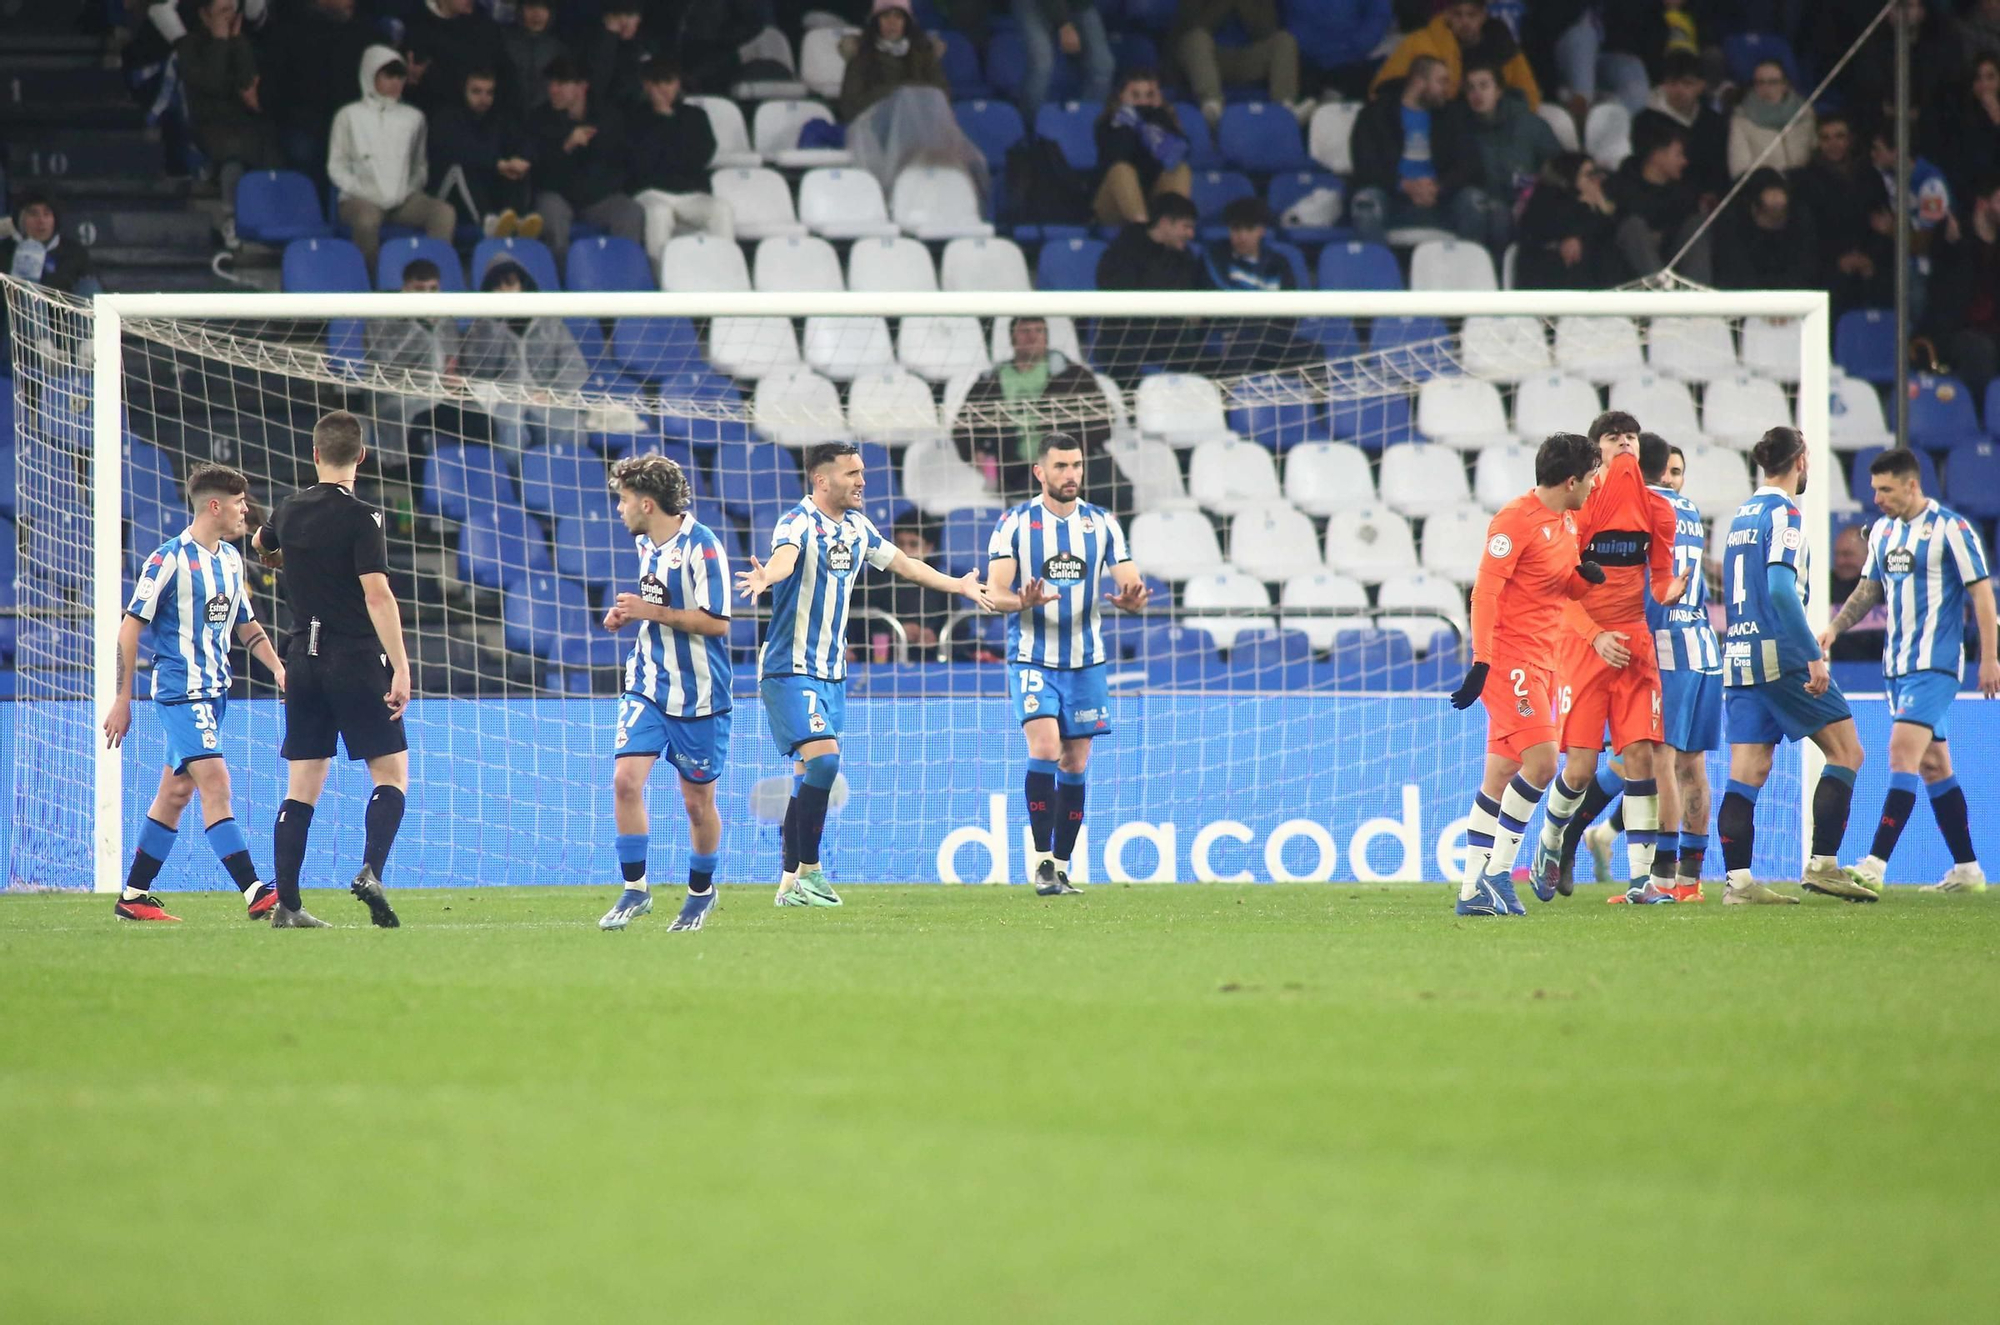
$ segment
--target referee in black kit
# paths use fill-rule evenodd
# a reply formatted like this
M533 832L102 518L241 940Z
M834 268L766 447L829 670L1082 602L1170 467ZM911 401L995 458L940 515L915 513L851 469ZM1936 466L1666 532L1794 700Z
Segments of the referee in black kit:
M355 472L365 453L361 423L352 413L337 411L320 418L312 433L318 482L285 500L251 543L267 565L280 566L293 624L284 652L288 676L282 756L289 762L288 792L273 829L278 903L272 914L273 928L326 927L302 908L299 881L313 816L340 739L350 760L365 760L375 787L366 808L364 865L351 884L351 893L368 907L373 925L392 929L400 924L380 881L405 809L409 750L402 718L411 697L410 671L397 604L388 583L383 515L354 496Z

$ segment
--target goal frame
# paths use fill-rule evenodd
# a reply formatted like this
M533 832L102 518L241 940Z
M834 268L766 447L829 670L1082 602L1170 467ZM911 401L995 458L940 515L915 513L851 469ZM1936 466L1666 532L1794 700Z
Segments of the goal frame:
M1825 291L1432 291L1146 292L613 292L508 294L486 293L100 293L92 299L93 460L91 469L92 695L96 713L105 712L115 698L116 637L122 612L123 390L121 348L125 319L294 320L523 316L574 317L903 317L916 316L1272 319L1517 316L1782 318L1796 320L1801 338L1798 420L1817 473L1834 461L1828 433L1831 366L1831 299ZM94 763L93 880L96 893L117 892L124 872L122 752L99 745ZM1830 586L1830 511L1824 483L1811 485L1801 502L1811 559L1808 622L1817 633L1827 624ZM1817 748L1808 741L1802 745L1804 786L1812 786L1822 762ZM1802 861L1813 831L1810 795L1801 806Z

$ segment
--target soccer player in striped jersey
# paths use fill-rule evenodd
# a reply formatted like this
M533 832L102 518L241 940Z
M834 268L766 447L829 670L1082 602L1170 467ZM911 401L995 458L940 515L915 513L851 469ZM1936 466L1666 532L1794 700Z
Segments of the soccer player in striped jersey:
M851 594L864 564L939 591L980 602L981 588L976 571L955 579L900 551L863 513L866 472L857 446L845 441L817 444L805 453L808 495L776 524L768 563L751 556L749 570L737 573L736 584L747 602L773 589L773 613L760 660L760 693L771 735L781 754L794 761L794 792L784 820L784 872L775 901L778 906L839 906L841 902L821 868L820 848L829 797L840 768L839 739L844 725L847 627Z
M1005 513L990 537L986 605L1009 613L1007 653L1014 706L1027 743L1026 800L1034 846L1032 876L1038 895L1078 894L1070 879L1072 853L1084 818L1087 767L1093 739L1110 731L1110 713L1100 609L1104 601L1126 612L1142 612L1150 595L1130 557L1123 531L1109 510L1079 500L1085 460L1079 440L1057 431L1044 435L1033 471L1042 495ZM1109 574L1117 592L1104 595L1101 581Z
M1826 757L1825 769L1814 791L1811 852L1802 883L1807 890L1859 902L1875 902L1878 894L1836 861L1847 823L1854 781L1863 757L1851 712L1808 625L1804 609L1809 589L1807 541L1796 499L1808 482L1809 454L1798 430L1781 426L1766 431L1751 453L1764 482L1736 512L1726 538L1722 587L1728 616L1723 655L1726 721L1731 744L1730 779L1717 819L1727 870L1724 904L1797 904L1797 898L1775 892L1752 878L1755 801L1771 769L1773 748L1781 741L1812 740Z
M114 911L118 917L138 921L176 922L150 889L176 841L180 819L194 793L200 792L206 838L245 900L251 919L265 915L278 903L276 887L257 878L247 839L233 812L231 784L222 743L222 727L233 677L229 656L232 636L271 673L282 691L286 669L254 614L245 586L242 555L229 541L244 537L251 517L247 483L240 472L217 465L198 465L189 474L186 493L194 512L189 528L148 557L119 630L116 654L117 696L103 724L108 746L118 749L129 732L138 644L146 636L154 652L153 698L166 739L165 766Z
M1966 519L1924 495L1918 461L1910 450L1887 450L1871 463L1871 485L1881 516L1870 531L1867 561L1854 593L1820 638L1822 650L1879 604L1888 605L1883 668L1891 703L1890 788L1870 852L1856 868L1872 887L1881 889L1889 859L1914 808L1917 790L1926 788L1937 823L1955 862L1935 891L1982 892L1987 885L1971 841L1965 796L1953 774L1945 715L1962 679L1965 609L1969 601L1979 629L1978 688L1988 698L2000 697L2000 653L1996 653L1996 611L1988 553Z
M620 930L652 908L647 865L649 830L644 788L654 765L664 752L676 770L690 827L688 894L669 932L699 930L717 901L714 883L722 832L714 790L727 758L731 723L731 667L727 652L729 567L719 538L691 516L692 487L677 463L660 455L642 455L622 459L611 469L619 516L635 538L639 556L638 592L619 592L602 621L607 631L638 623L637 637L627 662L613 748L616 852L624 883L620 896L598 924L602 930Z

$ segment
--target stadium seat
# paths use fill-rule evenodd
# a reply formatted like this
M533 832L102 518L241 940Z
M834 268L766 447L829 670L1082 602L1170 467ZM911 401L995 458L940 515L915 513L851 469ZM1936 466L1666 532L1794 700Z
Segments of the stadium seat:
M1535 464L1536 446L1511 441L1483 447L1476 458L1473 489L1476 503L1486 511L1494 512L1536 486Z
M1703 390L1702 431L1712 442L1747 453L1768 428L1792 422L1792 411L1783 388L1774 381L1745 372L1737 372L1708 382Z
M1181 619L1189 628L1208 631L1219 647L1226 650L1232 647L1239 635L1249 631L1276 631L1276 617L1267 615L1198 615L1201 611L1264 609L1272 607L1270 592L1263 582L1235 567L1227 566L1219 569L1195 574L1189 577L1179 593L1180 603L1187 615Z
M1854 498L1850 490L1849 477L1842 466L1836 463L1828 467L1827 486L1829 490L1827 500L1829 512L1835 521L1859 518L1862 513L1862 504ZM1874 512L1872 495L1868 514L1872 516Z
M418 510L454 521L466 521L474 509L495 506L520 506L521 500L501 452L480 443L440 442L424 464L424 480L418 495Z
M1538 109L1538 114L1550 127L1561 149L1566 152L1579 152L1583 149L1575 121L1566 108L1549 99L1544 101Z
M542 526L517 505L483 505L474 518L469 519L460 527L457 566L459 578L480 588L502 590L520 584L536 573L554 571Z
M1352 577L1326 570L1315 570L1286 578L1280 588L1279 603L1280 609L1292 609L1279 619L1282 629L1304 632L1315 650L1325 652L1333 647L1336 634L1341 630L1369 624L1370 603L1365 587ZM1327 609L1341 614L1304 613L1299 609Z
M643 247L633 241L613 236L602 235L571 242L566 262L567 288L572 291L651 291L659 288L659 282Z
M1349 575L1365 584L1378 584L1389 576L1418 568L1417 551L1408 520L1381 505L1340 512L1328 522L1325 537L1325 563L1330 570Z
M726 97L695 95L686 97L688 105L700 107L707 114L716 142L716 149L709 163L710 169L752 168L763 164L761 155L753 148L742 110L736 102Z
M1136 422L1141 434L1184 450L1211 439L1236 439L1226 423L1221 394L1215 383L1206 377L1184 373L1158 373L1142 379L1135 393Z
M1035 287L1040 290L1095 290L1097 266L1107 246L1103 240L1071 238L1044 243L1038 254Z
M377 288L384 291L400 291L405 266L421 257L431 260L438 268L440 290L447 292L463 292L466 287L462 265L457 252L448 242L423 236L407 236L383 241L378 254L376 272Z
M1227 689L1275 692L1286 692L1307 689L1313 684L1313 645L1310 637L1302 632L1282 628L1274 631L1244 629L1235 639L1227 666L1222 675L1222 683Z
M779 373L803 366L795 329L790 319L773 317L720 317L712 320L709 327L708 360L719 372L755 381L774 373Z
M740 246L734 242L703 234L689 234L670 238L662 253L660 286L663 291L673 293L739 292L751 290L749 269Z
M1458 634L1463 638L1468 621L1465 598L1458 586L1449 579L1420 570L1399 575L1384 581L1377 593L1377 629L1403 633L1415 651L1428 651L1444 623L1457 627Z
M963 460L950 440L941 436L911 442L904 452L902 462L903 494L928 516L943 516L955 510L986 507L993 504L994 496L981 473Z
M1855 453L1850 464L1850 492L1873 493L1869 467L1877 457L1883 453L1884 448L1868 448ZM1937 495L1941 490L1938 468L1933 458L1928 452L1916 451L1922 485L1926 494Z
M1702 442L1682 443L1686 461L1686 473L1683 494L1697 506L1704 519L1732 513L1753 491L1747 458L1739 452Z
M1371 290L1384 291L1403 290L1405 286L1393 252L1385 245L1356 241L1328 244L1320 253L1317 274L1317 286L1323 290Z
M1381 502L1405 516L1420 517L1472 501L1461 456L1455 449L1432 443L1407 443L1386 448L1381 457L1379 481Z
M1571 432L1586 426L1602 409L1598 393L1588 382L1563 372L1555 372L1523 380L1516 393L1513 426L1515 433L1532 445L1537 445L1548 436L1558 432Z
M1630 318L1621 317L1587 316L1565 316L1557 320L1555 335L1555 357L1559 369L1599 384L1607 384L1625 376L1644 372L1646 368L1637 326Z
M1680 444L1700 433L1700 424L1692 395L1685 383L1651 372L1643 372L1614 382L1609 392L1609 408L1629 413L1639 420L1643 428ZM1587 426L1588 420L1578 419L1577 425Z
M1173 108L1182 130L1189 143L1189 152L1185 163L1194 171L1220 169L1226 164L1216 144L1208 121L1192 102L1175 102Z
M940 285L944 291L1027 291L1033 289L1025 259L1019 246L1012 239L969 237L952 239L945 247L940 262Z
M808 366L836 381L845 382L866 371L892 365L896 358L886 318L808 317L801 342L802 355Z
M850 240L899 234L899 228L889 219L880 183L864 170L839 168L809 169L800 181L798 205L800 219L813 233L829 239Z
M644 382L651 382L698 367L703 361L702 349L694 324L689 319L676 317L629 317L617 319L613 326L612 350L621 366L634 378Z
M1118 468L1131 485L1134 510L1140 512L1192 509L1197 504L1187 495L1178 458L1172 448L1160 442L1128 437L1112 441L1107 448Z
M1329 435L1320 400L1299 376L1268 374L1241 379L1234 385L1234 400L1226 414L1227 425L1238 435L1281 455L1297 444Z
M902 367L885 367L856 376L850 389L847 410L848 426L856 437L866 438L894 446L902 446L923 438L934 438L941 435L937 407L925 382Z
M560 291L561 286L553 256L547 246L537 239L507 238L486 238L475 246L469 273L472 286L477 288L491 264L503 258L514 262L529 274L542 292Z
M913 316L900 319L897 335L897 358L905 367L932 382L943 382L968 369L983 370L989 366L985 334L975 316Z
M1949 457L1944 493L1947 504L1963 515L1977 519L1990 519L2000 515L2000 444L1988 440L1956 448ZM1993 556L1990 542L1987 547L1988 557Z
M1276 583L1323 565L1320 545L1310 517L1283 500L1269 500L1239 507L1229 525L1229 559L1232 565L1260 580Z
M1334 440L1354 442L1370 452L1378 452L1387 447L1416 440L1408 395L1399 390L1389 394L1353 399L1335 399L1330 403L1329 421Z
M1499 287L1491 257L1483 245L1459 240L1431 240L1417 245L1412 253L1409 286L1412 291L1471 292L1496 291Z
M1285 454L1284 495L1293 505L1315 517L1337 517L1340 513L1374 506L1377 499L1367 455L1357 446L1343 442L1317 441L1298 445Z
M1301 319L1296 323L1295 336L1301 341L1318 346L1327 360L1342 360L1351 358L1360 353L1360 339L1352 320L1344 317L1315 317Z
M1911 446L1931 451L1945 451L1963 443L1977 442L1985 436L1975 411L1971 393L1962 381L1955 377L1921 373L1910 377L1909 435Z
M1362 108L1359 102L1331 102L1320 105L1313 113L1308 128L1308 145L1311 158L1334 174L1344 178L1353 175L1354 168L1350 145L1354 123Z
M841 26L825 26L805 29L799 45L799 79L818 97L837 98L843 84L847 60L841 55L840 44L843 37L860 34L858 29Z
M1336 224L1344 207L1344 189L1340 180L1329 172L1313 169L1302 169L1272 175L1266 189L1265 199L1277 231L1293 244L1322 244L1346 237L1347 233ZM1322 192L1332 195L1329 212L1319 220L1290 223L1286 216L1302 202ZM1301 279L1301 288L1311 288L1311 280ZM1316 204L1307 209L1307 216L1319 211Z
M1095 120L1100 111L1099 107L1052 100L1043 104L1035 113L1034 132L1038 136L1055 142L1072 168L1085 172L1094 172L1098 165L1095 135Z
M1467 505L1436 512L1425 519L1422 534L1420 564L1425 571L1468 587L1476 576L1486 537L1489 514L1478 505Z
M608 483L608 472L602 458L590 446L556 437L543 446L526 448L520 459L522 500L528 510L542 516L581 515L586 501L595 502Z
M1227 238L1227 229L1222 220L1223 209L1238 198L1255 197L1256 190L1247 176L1235 171L1208 170L1193 172L1191 180L1191 197L1197 211L1200 236L1204 241L1219 241Z
M1653 371L1685 380L1702 381L1729 376L1741 370L1729 324L1721 317L1663 317L1652 319L1648 329L1648 362Z
M1855 309L1842 314L1835 323L1833 356L1836 363L1849 375L1878 385L1893 382L1895 378L1896 354L1895 320L1892 311L1881 309Z
M991 535L1006 508L996 506L974 506L951 511L945 515L940 528L938 559L939 567L947 576L960 577L973 570L984 574Z
M1066 316L1053 316L1045 318L1049 348L1062 354L1075 364L1088 363L1083 353L1074 319ZM990 353L993 363L1012 357L1011 331L1013 319L1007 316L993 318L993 329L990 341Z
M583 589L576 583L550 573L531 574L506 590L502 610L503 636L507 649L543 660L551 656L563 638L585 636L595 623L594 614Z
M587 505L583 514L557 518L554 525L555 561L557 571L597 590L609 585L626 583L635 578L638 566L636 549L632 537L607 498Z
M1310 163L1297 119L1286 106L1268 101L1227 104L1216 126L1217 145L1225 161L1248 172L1269 173L1304 169Z
M1797 382L1801 374L1799 324L1793 320L1752 317L1744 320L1742 327L1741 359L1745 368L1788 384Z
M985 50L986 79L992 90L999 97L1011 99L1015 96L1026 73L1026 51L1018 32L1009 28L993 30Z
M738 55L747 65L767 61L782 66L782 75L774 77L741 80L732 86L731 95L740 101L751 101L803 97L809 89L795 76L798 66L789 38L777 28L767 26L738 48Z
M1849 451L1870 447L1886 447L1894 444L1894 438L1886 424L1881 397L1874 386L1861 379L1847 376L1836 371L1830 383L1829 419L1829 441L1834 450Z
M767 441L729 442L717 447L716 468L719 504L730 517L739 520L748 519L754 511L792 505L802 497L802 480L799 458L788 449ZM758 541L767 538L769 530L760 528L753 530Z
M1778 33L1752 31L1732 33L1721 38L1725 66L1730 80L1745 88L1751 84L1756 64L1768 60L1775 60L1781 64L1795 87L1809 86L1803 80L1796 56L1789 42Z
M855 292L935 292L938 288L937 275L928 249L915 239L899 237L858 240L849 251L846 288Z
M1164 624L1146 629L1140 637L1135 661L1145 664L1149 686L1205 689L1226 684L1215 640L1207 631L1180 624Z
M1026 135L1026 127L1017 108L1008 100L974 99L954 101L954 116L959 126L984 155L990 171L997 175L1003 169L1008 150Z
M1143 572L1176 584L1193 576L1222 569L1223 559L1214 529L1205 515L1193 509L1145 511L1134 516L1128 531L1128 544L1134 561Z
M948 167L908 166L896 176L891 190L890 213L893 222L919 239L932 242L968 238L986 238L994 235L995 227L981 217L979 199L972 179L962 170Z
M1189 464L1189 493L1203 507L1222 514L1233 514L1249 507L1280 499L1281 493L1278 474L1271 452L1253 442L1231 437L1202 441L1193 448Z
M1631 115L1624 105L1614 100L1600 102L1590 107L1585 123L1581 149L1591 157L1607 172L1614 172L1632 152L1631 135Z
M756 429L766 437L785 446L802 449L818 443L843 438L847 432L838 390L831 381L805 367L769 374L758 382L753 398L752 417Z
M161 449L141 437L128 433L123 440L123 509L129 516L138 506L147 505L177 510L186 506L172 461ZM14 439L9 436L0 439L0 447L12 454Z
M944 40L941 63L946 85L956 98L983 98L989 96L992 90L987 84L980 66L977 48L969 37L961 33L945 31L936 34Z
M1460 349L1464 371L1472 376L1494 382L1516 383L1552 371L1554 364L1543 323L1535 317L1515 317L1476 316L1465 319L1460 332Z
M752 242L768 238L805 235L807 228L796 215L792 193L783 176L768 167L717 169L711 175L711 191L716 198L728 202L732 208L736 238Z
M367 270L361 252L349 241L331 238L304 238L287 243L281 265L281 284L285 292L344 293L364 293L370 290Z
M756 109L751 128L752 146L763 158L777 168L787 170L807 170L820 167L843 167L852 164L852 153L844 148L799 148L798 143L804 126L816 121L834 124L835 116L828 106L817 100L787 99L762 102Z
M1460 450L1476 451L1489 444L1504 443L1512 438L1501 393L1492 383L1475 377L1441 376L1425 381L1418 391L1416 422L1419 432L1432 441Z
M243 173L238 184L234 202L237 237L241 240L278 247L300 239L331 238L335 232L322 211L316 187L306 176L289 170L268 170Z
M1431 376L1456 374L1460 369L1451 352L1449 332L1443 319L1427 316L1375 317L1370 326L1369 349L1380 361L1372 367L1391 376L1419 382Z
M816 235L767 238L757 244L752 267L752 284L757 291L777 293L836 292L846 289L837 253L830 242Z

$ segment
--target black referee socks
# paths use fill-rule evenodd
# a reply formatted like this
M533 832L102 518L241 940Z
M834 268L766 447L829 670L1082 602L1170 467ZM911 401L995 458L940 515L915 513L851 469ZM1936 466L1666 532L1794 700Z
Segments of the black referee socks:
M315 806L288 798L281 805L274 827L274 853L275 881L281 905L289 910L302 909L299 882Z
M403 789L384 784L376 787L367 804L365 815L364 861L379 881L384 875L387 857L392 847L405 812L406 798Z

